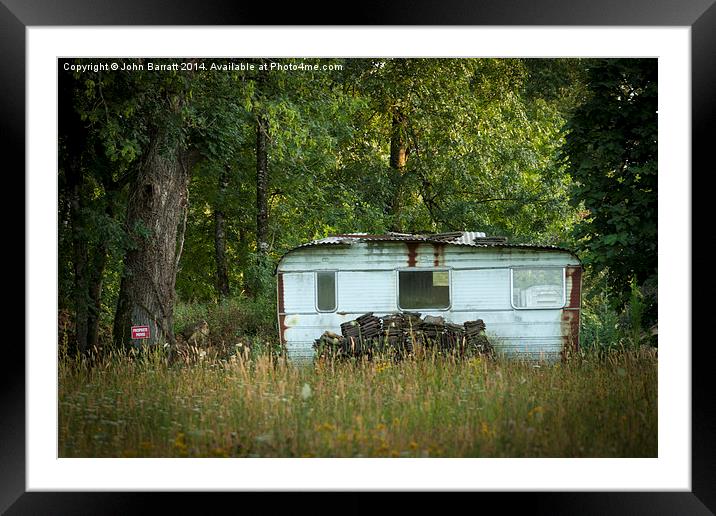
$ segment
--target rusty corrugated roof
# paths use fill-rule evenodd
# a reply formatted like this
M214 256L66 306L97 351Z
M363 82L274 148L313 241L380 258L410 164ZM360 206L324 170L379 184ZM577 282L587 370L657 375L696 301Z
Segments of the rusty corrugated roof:
M487 237L485 232L458 232L434 234L422 234L388 233L383 235L362 233L339 234L311 241L292 248L286 254L296 249L307 247L327 245L350 245L354 243L375 241L388 242L400 242L437 243L484 248L488 247L497 248L516 248L542 250L554 250L565 251L575 254L570 250L562 247L546 244L528 244L508 243L506 237Z

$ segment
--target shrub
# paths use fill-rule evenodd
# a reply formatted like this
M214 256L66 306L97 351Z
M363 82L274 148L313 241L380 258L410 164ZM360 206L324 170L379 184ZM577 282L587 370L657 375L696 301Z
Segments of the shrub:
M219 356L228 356L246 348L256 353L268 351L278 352L276 345L268 344L276 341L278 333L275 312L272 299L263 297L252 299L241 297L230 297L217 302L199 303L178 303L175 309L175 334L179 335L184 328L204 319L209 325L208 347L214 348Z

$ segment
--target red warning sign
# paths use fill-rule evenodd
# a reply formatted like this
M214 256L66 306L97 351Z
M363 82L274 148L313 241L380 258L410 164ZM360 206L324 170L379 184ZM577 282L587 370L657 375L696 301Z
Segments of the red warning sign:
M150 339L150 330L149 326L132 326L131 329L132 339Z

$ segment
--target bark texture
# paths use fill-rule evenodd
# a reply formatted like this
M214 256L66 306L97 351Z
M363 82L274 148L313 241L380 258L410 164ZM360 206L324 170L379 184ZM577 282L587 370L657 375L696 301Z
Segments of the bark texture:
M183 230L188 201L187 194L190 164L187 153L181 151L179 144L160 130L154 134L135 181L131 186L127 209L127 228L133 240L133 248L126 253L114 328L115 345L123 347L145 344L150 346L165 342L174 344L173 321L173 310L175 299L175 282ZM131 341L131 326L149 325L151 338L144 341Z

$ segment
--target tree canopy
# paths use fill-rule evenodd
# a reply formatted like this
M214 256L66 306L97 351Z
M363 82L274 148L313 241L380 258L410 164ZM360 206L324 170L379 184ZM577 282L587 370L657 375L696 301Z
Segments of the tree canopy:
M641 283L656 273L656 71L655 60L505 59L259 59L124 59L118 71L68 65L94 64L93 59L60 60L59 164L59 304L76 315L79 349L96 346L102 319L122 318L122 324L164 317L164 338L172 340L170 313L176 299L207 301L229 296L273 297L271 272L276 261L289 247L334 233L429 232L475 230L521 242L548 243L579 247L592 267L611 271L614 291L624 292L631 276ZM164 66L163 71L149 70L149 62Z
M580 222L575 228L576 243L584 252L583 258L595 271L608 270L610 290L623 302L629 294L629 284L633 280L639 285L656 282L657 266L657 60L635 59L610 59L592 62L588 69L587 98L575 111L564 129L567 133L562 159L568 164L567 172L572 178L572 205L582 209Z

